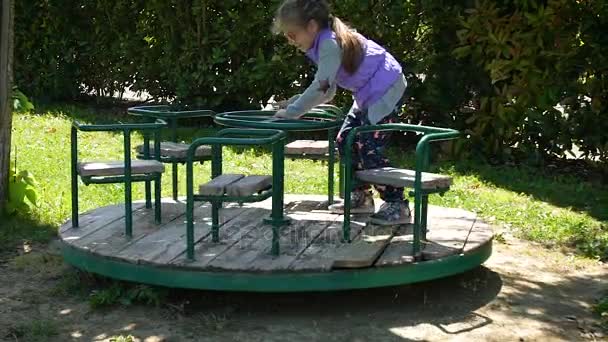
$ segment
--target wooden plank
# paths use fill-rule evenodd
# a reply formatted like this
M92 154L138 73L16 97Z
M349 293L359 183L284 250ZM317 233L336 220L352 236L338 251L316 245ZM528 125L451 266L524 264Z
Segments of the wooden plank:
M204 184L200 185L199 192L201 195L210 196L219 196L225 194L226 186L239 180L245 176L241 174L224 174L219 176Z
M84 162L78 164L78 172L80 176L120 176L125 174L125 165L124 161L108 161L104 162ZM154 160L131 160L131 166L132 174L163 173L165 169L163 164L161 162Z
M356 172L356 177L363 182L377 184L389 185L397 187L407 187L411 188L414 186L415 176L415 170L401 169L389 167L384 168L374 169L359 171ZM452 177L433 173L423 172L421 176L422 188L427 190L443 188L449 188L452 183Z
M461 254L463 248L449 246L433 241L426 241L423 246L422 255L422 260L435 260L447 257L449 256Z
M126 247L117 254L117 258L123 258L132 262L140 263L144 262L165 265L186 251L186 228L185 215L183 215L165 225L157 231L149 234L136 242ZM194 214L195 221L194 232L194 238L195 244L202 239L208 236L211 231L211 223L209 219L211 212L211 206L209 205L195 207ZM246 210L238 207L220 210L220 222L228 222Z
M289 269L294 272L321 271L331 271L333 265L334 259L339 251L344 247L348 245L342 242L343 230L343 217L341 214L337 219L318 235L306 249L289 265ZM359 218L353 217L351 220L351 239L355 240L367 224L370 216L363 216Z
M349 244L342 246L337 252L332 267L335 268L363 268L372 266L383 252L395 234L395 227L388 227L372 225L368 225L359 236Z
M405 263L411 263L414 261L413 254L413 250L412 235L407 235L397 236L393 237L390 243L375 264L376 267L394 266L401 265Z
M79 227L75 228L72 227L71 219L66 222L61 228L59 233L61 238L64 242L71 243L84 237L109 224L119 219L124 218L125 212L124 204L119 204L96 209L83 214L79 215ZM133 203L132 209L134 213L144 207L146 203Z
M243 197L252 195L261 191L267 189L272 186L272 176L252 175L242 178L237 181L230 184L226 185L226 193L228 196Z
M464 210L452 208L443 208L432 206L429 208L428 223L427 243L422 251L422 258L425 260L434 260L452 255L460 254L467 238L476 221L476 214Z
M165 141L160 143L161 156L166 157L177 158L181 158L183 159L187 157L187 153L190 146L189 144ZM212 157L212 151L211 146L206 145L202 145L197 148L195 152L195 157ZM150 141L150 155L155 155L154 144ZM138 153L143 155L144 151L144 145L139 145L137 148Z
M96 254L110 257L114 257L119 251L150 233L157 231L170 222L185 214L185 203L168 200L164 200L162 208L162 225L156 225L154 218L154 208L146 209L145 208L133 213L133 237L128 239L125 235L125 223L124 218L117 220L87 236L81 239L77 240L73 243L76 247L84 249Z
M252 229L249 229L246 234L242 235L240 240L223 253L219 255L207 265L210 269L251 271L251 263L261 255L268 254L271 247L272 239L272 227L268 224L263 223L263 217L252 222ZM307 207L302 203L295 205L289 202L286 207L291 208L297 207L299 211L304 212L312 211L320 206L319 202L310 201L305 203L311 207ZM282 228L289 231L289 226Z
M287 216L293 220L291 226L283 231L279 239L280 245L280 253L277 257L270 254L270 246L266 247L265 252L260 254L251 264L248 268L254 271L287 271L296 258L300 256L324 230L334 222L340 216L327 212L310 212L306 213L296 213Z
M469 252L478 248L484 245L492 240L494 236L494 232L492 226L486 222L482 220L478 219L475 222L471 231L470 235L468 236L463 249L464 252Z
M285 146L285 154L300 155L310 155L323 156L328 154L329 148L329 142L326 140L297 140L291 143L290 143Z
M195 260L190 262L187 258L183 253L169 262L173 265L191 268L203 269L212 261L217 257L225 252L239 242L243 235L247 234L258 225L254 222L260 221L269 214L268 210L248 207L243 209L242 213L224 224L220 229L220 242L216 243L212 242L210 236L207 236L195 245Z

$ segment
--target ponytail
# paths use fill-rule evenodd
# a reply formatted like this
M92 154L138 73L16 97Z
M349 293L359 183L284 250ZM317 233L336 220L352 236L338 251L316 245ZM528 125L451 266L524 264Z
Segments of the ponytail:
M350 74L352 74L356 72L362 62L363 56L363 45L357 34L353 31L337 17L330 17L330 23L334 32L335 32L339 46L342 48L343 54L342 63L344 70Z

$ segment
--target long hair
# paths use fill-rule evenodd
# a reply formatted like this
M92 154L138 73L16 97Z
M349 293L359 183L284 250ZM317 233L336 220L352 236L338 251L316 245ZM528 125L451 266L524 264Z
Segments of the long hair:
M350 74L356 73L363 59L363 45L356 32L354 31L340 19L331 15L329 5L326 0L285 0L278 9L275 16L274 29L275 34L281 31L286 25L296 25L303 28L307 27L308 23L313 20L318 24L321 29L327 28L331 28L336 35L337 41L343 52L342 65L345 71Z

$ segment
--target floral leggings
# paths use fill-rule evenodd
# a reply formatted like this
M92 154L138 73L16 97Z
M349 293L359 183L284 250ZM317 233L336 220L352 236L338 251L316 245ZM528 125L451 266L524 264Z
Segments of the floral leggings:
M391 132L370 132L356 135L352 150L352 159L353 171L386 167L391 166L388 158L383 154L391 135ZM357 126L371 125L365 111L356 110L349 112L336 138L336 142L340 155L344 155L347 135ZM384 202L404 201L404 189L390 186L376 185L374 187ZM396 111L394 111L377 124L397 123L399 121ZM354 190L367 191L371 190L370 184L364 184Z

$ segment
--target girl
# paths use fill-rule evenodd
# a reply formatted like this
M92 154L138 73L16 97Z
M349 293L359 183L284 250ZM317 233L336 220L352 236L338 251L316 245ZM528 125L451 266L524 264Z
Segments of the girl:
M284 104L285 108L278 110L275 116L286 118L299 118L317 105L328 102L334 97L338 86L352 92L354 102L336 139L339 152L343 155L347 135L355 127L363 125L394 123L398 121L398 110L407 84L400 65L391 54L374 42L353 31L339 19L331 15L327 0L285 0L276 12L274 33L283 33L291 44L306 54L318 67L314 81L302 94L294 96ZM370 185L363 185L352 192L352 213L372 213L371 222L382 225L404 224L410 221L409 201L404 200L404 189L387 186L375 186L385 203L376 214ZM389 166L389 160L384 156L383 151L388 141L389 134L382 132L358 135L353 148L353 170L382 168ZM332 212L343 213L343 204L337 204L329 207Z

